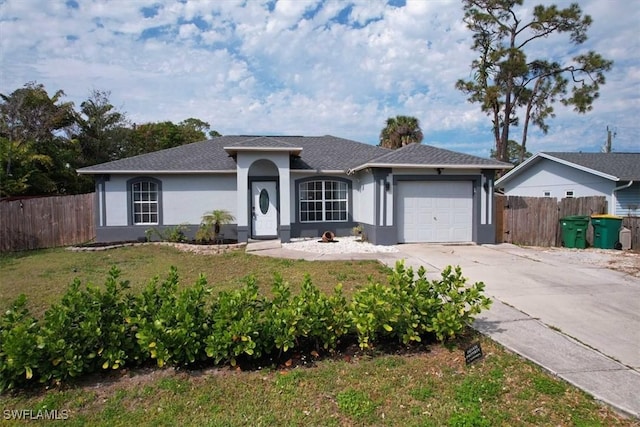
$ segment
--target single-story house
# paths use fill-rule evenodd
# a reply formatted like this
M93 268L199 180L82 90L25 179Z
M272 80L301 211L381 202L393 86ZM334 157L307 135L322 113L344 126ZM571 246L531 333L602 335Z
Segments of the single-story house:
M507 195L531 197L552 197L557 198L599 196L606 196L609 214L640 216L640 153L583 153L561 152L539 152L497 180L495 186Z
M145 239L145 230L155 227L160 230L184 224L193 237L205 212L220 209L229 211L237 222L222 228L224 236L242 242L251 239L279 239L287 243L292 237L318 237L328 230L339 235L349 235L353 227L360 224L369 241L375 244L393 244L405 242L464 242L493 243L495 234L493 202L495 171L512 167L509 164L421 144L413 144L393 150L332 136L309 137L295 136L220 136L212 139L79 169L77 173L94 175L96 184L96 219L97 241L102 242Z

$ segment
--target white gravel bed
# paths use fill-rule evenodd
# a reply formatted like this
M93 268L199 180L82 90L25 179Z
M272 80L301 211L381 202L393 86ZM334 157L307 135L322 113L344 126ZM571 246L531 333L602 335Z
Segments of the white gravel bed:
M286 249L324 254L360 253L389 253L398 252L397 248L393 246L374 245L368 242L362 242L354 236L346 236L342 237L336 237L333 242L322 242L320 237L314 238L307 238L301 239L297 238L291 239L291 243L283 243L282 247Z

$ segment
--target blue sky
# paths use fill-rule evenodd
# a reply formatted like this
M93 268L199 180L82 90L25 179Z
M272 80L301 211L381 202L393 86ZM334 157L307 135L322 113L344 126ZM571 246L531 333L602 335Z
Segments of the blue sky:
M192 117L202 119L223 134L333 135L375 144L387 117L403 114L418 117L425 136L423 143L487 157L493 145L489 119L453 87L458 78L470 78L471 35L462 22L463 13L460 1L428 0L355 0L234 1L230 0L124 0L102 1L70 0L0 0L0 93L7 94L33 80L45 85L50 94L61 88L77 107L95 89L111 91L111 101L135 123L169 120L176 122ZM579 115L559 105L547 135L531 131L528 142L529 151L599 151L605 141L607 125L617 133L613 141L614 151L640 151L638 114L640 110L640 38L636 33L640 15L640 0L580 0L581 8L595 19L586 42L578 51L595 50L616 62L591 113ZM537 43L533 55L568 59L565 37ZM525 1L524 15L539 2ZM556 1L559 6L568 6L568 1Z

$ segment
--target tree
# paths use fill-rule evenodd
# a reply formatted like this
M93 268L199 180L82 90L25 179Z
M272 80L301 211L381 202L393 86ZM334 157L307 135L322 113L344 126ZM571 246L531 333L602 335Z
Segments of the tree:
M508 140L508 162L516 166L523 162L523 159L526 159L532 156L532 153L525 151L523 154L521 145L514 140ZM492 149L489 157L497 159L497 155L496 151Z
M107 91L93 90L88 99L80 104L80 112L76 113L76 120L77 126L74 137L79 143L81 154L81 166L87 166L119 159L128 138L129 129L127 129L129 124L124 113L118 112L109 100L111 93Z
M176 124L170 121L154 123L147 123L133 127L130 144L125 150L123 157L132 156L169 148L200 141L206 139L206 133L209 129L209 124L198 119L190 118Z
M62 102L63 91L59 90L50 97L43 85L32 82L8 95L0 94L0 137L2 146L0 192L4 196L52 194L74 192L75 171L70 170L69 160L73 158L75 148L71 142L63 136L65 132L74 122L73 106L72 102Z
M178 126L182 128L185 140L188 140L193 142L201 140L205 138L205 135L209 135L210 137L221 136L216 130L209 131L210 127L209 123L196 118L188 118L179 123Z
M515 7L523 5L523 0L464 0L464 21L473 34L472 49L480 55L470 65L475 74L471 80L458 80L456 88L467 94L470 102L479 103L482 109L491 119L497 160L508 161L509 157L508 149L511 127L523 122L520 161L524 159L527 136L530 123L536 126L544 133L548 132L547 119L555 116L553 105L557 102L571 107L578 113L585 113L593 109L593 102L598 98L600 85L605 84L604 72L611 69L613 62L592 51L580 54L562 63L545 58L529 59L526 53L535 47L535 43L561 33L568 33L572 50L587 40L587 31L592 22L592 17L583 14L578 4L572 4L563 10L554 6L536 5L529 20L522 19L523 12Z
M420 143L424 137L420 127L418 119L414 117L398 115L395 118L391 117L387 119L385 128L383 128L380 134L380 142L379 146L387 148L396 149L407 145L411 143Z

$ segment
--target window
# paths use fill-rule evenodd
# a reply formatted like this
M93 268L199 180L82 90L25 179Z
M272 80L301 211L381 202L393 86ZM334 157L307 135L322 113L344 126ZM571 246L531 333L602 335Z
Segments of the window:
M566 190L568 191L565 191L565 197L568 198L573 198L574 196L574 191L570 190Z
M329 180L323 181L318 180L305 182L299 185L300 208L300 222L314 222L333 221L346 222L348 215L348 195L347 183L339 181L333 181Z
M159 197L158 185L156 182L148 181L136 181L131 184L133 225L148 224L159 224L159 210L158 195Z
M544 197L549 197L551 196L551 192L549 191L544 191Z

